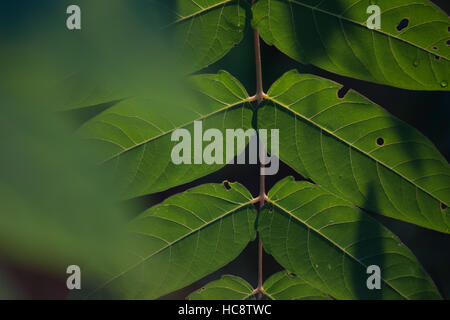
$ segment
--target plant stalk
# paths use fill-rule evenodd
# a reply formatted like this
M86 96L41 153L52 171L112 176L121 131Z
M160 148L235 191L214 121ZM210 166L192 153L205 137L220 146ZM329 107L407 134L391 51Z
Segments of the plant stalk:
M260 44L260 38L259 31L256 29L253 30L254 36L255 60L256 64L256 93L257 103L259 104L263 101L264 91L263 93L262 71L261 55Z
M263 90L262 69L261 57L260 40L259 30L253 28L254 38L255 61L256 65L256 99L258 106L263 100L264 94ZM259 144L260 148L260 179L259 202L259 211L264 206L265 200L265 176L264 174L265 152L264 148L261 143ZM258 285L256 290L257 292L257 298L261 300L263 293L263 245L260 237L258 233ZM254 4L255 0L252 0L252 5Z

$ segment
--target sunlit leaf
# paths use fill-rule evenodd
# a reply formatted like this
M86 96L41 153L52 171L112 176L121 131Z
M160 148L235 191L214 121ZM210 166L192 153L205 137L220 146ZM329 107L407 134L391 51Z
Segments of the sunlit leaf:
M246 1L242 0L177 0L174 8L170 8L174 14L173 23L169 26L175 34L174 40L175 40L174 48L179 52L186 64L187 70L194 71L200 69L209 65L223 57L236 45L242 40L246 23L246 11L243 5Z
M240 83L228 73L221 72L215 75L200 75L192 77L191 82L196 95L189 91L176 102L172 100L153 100L149 98L133 98L122 101L87 122L79 131L80 135L93 141L104 152L100 162L110 165L116 173L116 183L122 188L124 197L133 197L160 191L188 182L220 169L242 149L235 149L235 154L227 154L225 145L226 129L251 129L252 114L247 93ZM202 139L203 132L210 128L219 129L224 137L222 145L223 156L220 164L194 164L194 139ZM171 157L172 150L180 141L171 141L171 136L174 131L181 128L188 129L191 137L191 149L190 164L174 164ZM199 135L194 133L194 121L201 121L203 130ZM201 142L203 149L212 142ZM198 155L203 156L201 149Z
M311 0L260 0L253 6L253 26L258 28L263 39L297 61L307 64L311 64L335 73L360 79L408 89L421 90L448 90L450 67L450 48L447 43L450 38L448 30L450 23L447 14L427 0L379 0L375 2L352 0L335 0L331 1ZM371 3L378 5L381 10L381 28L372 30L366 27L366 22L370 15L365 12Z
M300 75L295 70L287 73L274 84L268 93L268 102L258 113L258 127L263 128L279 128L280 142L280 159L301 174L338 196L346 199L361 207L381 214L443 232L449 232L450 176L450 169L446 160L428 139L416 130L393 116L357 93L351 90L342 99L338 95L341 85L312 75Z
M229 263L256 237L254 225L256 214L251 195L241 184L234 183L227 186L220 184L208 184L197 187L171 197L146 211L131 222L129 227L130 239L129 249L131 254L128 260L119 268L105 272L105 277L81 292L81 297L93 299L118 296L122 298L153 299L188 285Z
M331 298L319 290L314 288L296 275L285 271L281 271L273 275L266 280L263 285L263 299L268 300L326 300ZM252 300L256 298L257 293L247 281L239 277L230 275L225 275L219 280L213 281L189 295L189 299L194 300Z
M328 300L331 298L319 290L313 287L299 277L298 275L284 271L282 271L273 275L264 282L264 293L269 299L276 300Z
M205 286L189 295L189 300L243 300L254 299L253 289L250 284L243 279L239 277L230 275L224 275L221 279L209 283Z
M277 183L268 194L268 202L261 213L258 229L263 241L265 250L290 272L294 273L311 286L337 299L439 299L440 295L432 281L422 268L412 253L389 231L378 222L354 206L319 187L307 182L295 182L291 176ZM369 289L367 268L374 265L380 267L380 289Z

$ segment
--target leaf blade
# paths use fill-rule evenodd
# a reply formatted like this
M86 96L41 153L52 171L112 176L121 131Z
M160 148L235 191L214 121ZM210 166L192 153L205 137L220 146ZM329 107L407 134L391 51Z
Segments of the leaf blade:
M344 98L337 97L340 85L312 75L299 75L295 70L287 73L274 84L268 93L267 98L273 105L266 105L258 113L259 127L280 129L280 139L285 142L280 145L280 159L289 165L302 175L311 179L329 191L368 210L443 232L449 232L449 222L448 209L441 208L441 202L448 206L449 200L450 170L447 162L430 141L414 129L394 117L355 92L350 90ZM382 145L377 144L382 138Z
M241 278L236 276L228 275L223 275L220 280L212 281L202 288L190 294L188 297L189 300L244 300L251 299L253 295L253 289L249 283Z
M219 60L223 57L236 45L242 40L246 23L246 10L241 6L242 1L226 0L202 1L203 0L191 1L178 0L174 12L175 16L174 21L170 27L174 33L175 46L176 50L179 50L183 61L187 61L188 70L191 72L199 70Z
M280 271L267 279L264 283L264 294L273 300L330 300L330 297L319 290L313 287L296 275L285 271Z
M128 229L130 237L130 257L123 265L106 273L104 278L82 291L83 298L96 299L111 295L129 299L154 299L188 285L225 265L235 258L256 235L253 224L256 216L250 193L238 183L230 184L231 189L227 190L223 185L215 184L202 185L171 197L146 211L131 222Z
M185 92L184 98L177 103L139 98L134 98L122 101L87 122L78 130L78 134L94 143L103 152L99 162L109 165L116 173L114 183L122 186L124 199L162 191L191 181L216 171L221 168L241 150L236 148L233 155L223 153L221 162L208 165L195 164L195 147L191 146L197 138L203 149L207 145L203 139L203 131L198 138L193 124L197 121L202 122L202 130L218 128L224 137L227 129L241 129L246 130L252 128L252 112L249 105L250 98L240 83L227 72L220 72L215 75L201 75L190 78L192 91ZM191 150L189 158L190 163L174 164L171 159L171 153L177 142L171 139L172 133L178 129L185 129L189 131ZM226 150L222 140L222 150Z
M292 58L302 63L310 63L331 72L364 80L414 90L448 90L450 58L450 49L446 43L449 38L448 32L449 18L444 12L428 1L415 1L405 0L400 2L384 1L376 2L381 8L381 30L371 30L366 27L366 20L370 17L366 12L368 4L362 1L344 0L314 3L306 0L262 0L253 7L253 26L259 29L262 37L267 43L272 44ZM396 27L403 18L408 18L409 23L406 29L399 31Z
M339 198L319 187L306 182L295 182L291 176L279 182L276 192L269 192L267 205L262 213L261 222L258 228L267 251L290 272L294 272L310 285L338 299L441 299L433 282L423 270L412 253L390 232L373 219L354 207L348 202ZM381 290L369 290L366 284L366 268L370 265L378 265L381 269Z

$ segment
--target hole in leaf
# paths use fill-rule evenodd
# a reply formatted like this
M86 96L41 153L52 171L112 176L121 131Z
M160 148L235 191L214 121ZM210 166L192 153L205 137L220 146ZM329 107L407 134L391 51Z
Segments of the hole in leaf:
M450 46L450 40L447 40L446 43L447 46Z
M297 275L293 273L289 273L289 276L292 278L296 278L297 276Z
M231 187L228 181L224 181L223 184L226 189L229 190L231 189Z
M381 146L384 145L384 139L380 137L380 139L379 137L376 141L377 145Z
M437 46L433 46L432 49L434 50L438 50L438 47Z
M403 19L399 22L399 23L397 27L397 30L400 31L406 28L409 24L409 19L405 19L407 18Z
M348 92L349 90L349 88L348 88L344 86L338 90L337 95L339 99L343 99Z
M440 205L442 210L448 209L447 208L447 207L444 203L440 203L442 204Z
M440 57L436 55L434 56L435 58L435 60L439 61L440 59Z

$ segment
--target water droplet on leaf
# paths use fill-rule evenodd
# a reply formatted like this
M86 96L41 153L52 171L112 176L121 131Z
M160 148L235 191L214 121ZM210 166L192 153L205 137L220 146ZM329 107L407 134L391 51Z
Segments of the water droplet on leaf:
M445 88L446 87L448 86L448 82L446 81L442 81L441 83L441 87Z

